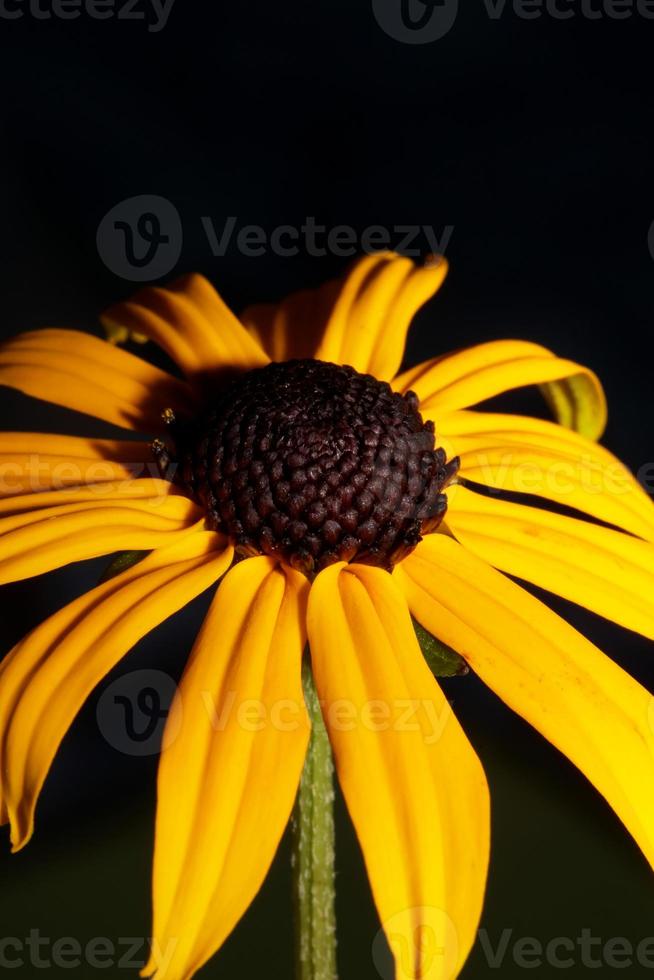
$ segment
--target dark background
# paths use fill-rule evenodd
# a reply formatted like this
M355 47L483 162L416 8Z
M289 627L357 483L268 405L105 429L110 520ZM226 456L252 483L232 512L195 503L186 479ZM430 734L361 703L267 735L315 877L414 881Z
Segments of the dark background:
M647 243L654 212L651 151L654 20L583 16L524 20L508 6L500 18L490 18L481 0L468 2L445 37L427 44L404 44L382 30L367 0L229 4L176 0L166 27L155 34L143 20L39 19L24 6L21 19L0 18L1 336L44 325L97 329L97 313L109 302L128 295L135 286L106 265L95 238L101 218L121 201L139 195L162 195L177 208L184 231L175 272L202 270L236 309L322 280L343 270L347 260L335 255L247 256L232 242L223 257L212 256L200 219L209 215L219 231L228 215L271 232L279 224L301 225L309 215L328 227L411 224L454 227L447 251L453 271L441 293L417 318L406 362L479 341L509 336L535 340L599 371L611 404L606 443L636 469L651 459L651 343L653 259ZM512 929L501 977L520 977L527 972L512 959L511 944L522 937L578 939L585 927L605 943L620 935L636 942L654 934L654 879L639 853L608 808L566 761L497 702L473 677L451 680L446 688L489 774L493 799L494 847L484 927L493 948ZM0 936L26 939L33 928L49 939L147 936L149 929L149 878L156 758L122 755L104 741L95 722L98 699L115 678L139 668L162 668L178 676L207 600L206 596L137 647L94 697L64 743L40 804L36 837L23 854L1 857ZM201 977L289 977L292 967L288 856L285 844L268 883L226 946L202 972ZM374 980L370 946L378 927L353 834L341 809L339 824L339 901L342 979ZM0 595L3 651L28 629L97 580L104 563L93 562L4 589ZM654 683L651 645L559 601L555 606L651 688ZM92 433L102 429L87 419L0 390L1 428ZM464 971L466 980L498 975L479 944ZM46 973L91 977L89 965ZM539 977L560 976L561 969L545 965L530 971ZM137 975L116 965L101 972L105 977ZM592 970L576 952L572 976ZM41 975L28 959L13 975ZM634 966L629 975L650 976L653 970Z

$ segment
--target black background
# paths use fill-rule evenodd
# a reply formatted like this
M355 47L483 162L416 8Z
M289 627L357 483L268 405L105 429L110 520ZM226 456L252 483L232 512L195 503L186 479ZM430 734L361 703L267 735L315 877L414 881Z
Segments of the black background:
M48 324L97 330L97 313L110 302L128 295L135 287L106 266L95 242L103 215L127 197L160 194L177 207L185 233L176 272L199 270L209 276L235 310L339 274L347 260L335 255L247 256L232 242L223 257L212 256L200 219L208 215L219 230L229 215L270 232L279 224L301 225L309 215L327 227L412 224L454 228L447 252L453 268L445 288L417 318L406 362L484 340L510 336L534 340L597 369L606 385L611 411L606 443L636 469L651 460L652 272L648 233L654 218L651 157L653 20L582 16L524 20L508 6L500 18L490 18L481 0L469 0L446 37L424 45L402 43L382 31L367 0L228 4L176 0L166 27L155 34L143 20L39 19L24 6L21 19L0 19L1 336ZM470 677L449 682L447 690L487 769L493 794L494 848L484 927L493 947L512 929L501 977L528 973L512 959L511 944L522 937L577 939L585 927L604 942L624 935L634 943L654 933L654 883L644 861L604 803L566 762ZM156 757L125 757L106 744L96 725L96 695L64 743L40 804L36 839L22 855L1 857L0 936L26 938L31 928L50 938L128 937L149 934L148 885ZM290 976L291 932L286 843L269 881L223 951L200 973L204 977ZM342 809L339 821L339 900L342 978L376 978L370 952L376 922L355 842ZM32 626L96 580L103 562L87 563L0 592L3 650ZM160 667L178 675L202 612L206 597L144 641L108 680L140 667ZM555 606L651 688L654 678L651 645L559 601ZM1 427L88 433L101 430L90 421L0 390ZM497 975L479 944L464 972L467 980ZM48 974L91 977L96 971L84 966ZM552 963L530 971L540 977L561 975ZM590 971L577 952L570 976ZM101 971L105 977L137 975L117 966ZM28 960L14 975L36 975ZM649 976L653 970L634 965L630 975Z

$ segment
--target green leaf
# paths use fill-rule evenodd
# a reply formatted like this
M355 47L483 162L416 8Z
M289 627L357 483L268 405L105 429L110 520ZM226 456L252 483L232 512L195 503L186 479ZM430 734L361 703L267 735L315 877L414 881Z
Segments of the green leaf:
M426 662L435 677L447 677L463 675L469 673L469 668L464 659L451 648L442 643L422 627L417 621L413 619L414 630Z
M143 560L149 553L148 551L125 551L116 555L107 568L99 580L99 584L105 583Z

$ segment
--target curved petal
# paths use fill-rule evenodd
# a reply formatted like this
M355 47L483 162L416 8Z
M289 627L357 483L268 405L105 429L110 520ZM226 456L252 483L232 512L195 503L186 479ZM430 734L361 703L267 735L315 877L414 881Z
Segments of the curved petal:
M101 556L121 550L150 550L173 542L175 538L184 535L202 520L202 512L195 503L182 495L169 492L171 486L163 481L145 481L130 481L124 492L122 486L106 488L103 484L70 495L78 500L68 503L58 503L62 496L64 500L70 491L58 491L52 494L38 494L31 498L10 498L0 502L0 507L7 516L0 516L0 584L29 578L73 562ZM162 485L150 496L145 496L138 487L142 482ZM58 502L53 506L48 504L53 496Z
M365 566L337 564L321 572L312 586L309 602L308 627L316 687L335 754L338 775L363 852L379 915L394 953L404 965L404 975L433 980L456 977L474 941L483 899L489 852L489 798L482 767L421 655L403 595L385 571ZM428 938L420 956L419 937ZM439 949L428 945L433 936Z
M407 331L416 312L439 288L446 276L448 267L445 258L431 255L423 267L415 267L411 260L391 252L380 252L367 255L357 261L343 279L325 327L323 337L314 355L316 359L352 366L362 373L369 373L381 380L390 381L399 370L403 355Z
M463 545L495 567L579 604L606 618L654 639L654 545L623 533L572 518L474 493L461 485L448 490L447 525Z
M13 851L21 849L32 835L37 798L62 739L91 691L138 640L213 584L228 569L234 553L221 536L212 532L200 532L146 557L142 562L83 596L43 623L13 649L2 666L0 693L0 772L2 778L3 817L10 820Z
M0 345L0 384L15 388L26 394L102 419L118 426L148 432L160 432L166 427L161 417L165 409L171 408L182 416L192 410L192 397L187 385L137 357L93 336L77 331L53 329L45 329L22 334Z
M427 537L395 572L414 616L428 630L459 652L487 685L573 762L603 795L640 846L650 863L654 865L654 738L652 697L643 687L569 625L531 595L446 535L436 534Z
M599 465L593 460L564 452L551 451L510 444L489 446L487 450L461 454L459 478L501 490L542 497L574 509L646 539L654 540L654 523L650 505L644 509L632 488L632 477L625 481L609 468Z
M141 478L134 479L128 478L95 483L87 486L79 486L75 485L57 490L49 490L10 498L0 499L0 535L13 526L6 518L46 508L62 508L61 513L65 513L71 509L71 505L120 501L163 501L171 497L185 497L183 491L175 485L160 478Z
M264 366L270 360L258 343L228 308L210 283L203 276L195 274L182 277L168 288L146 287L130 300L110 307L100 318L108 332L118 335L124 331L144 335L159 344L178 365L190 380L199 381L220 371L242 371Z
M610 451L594 441L558 423L529 416L484 411L462 410L447 412L437 412L431 408L422 412L422 406L421 411L425 418L434 420L439 434L454 441L461 451L486 446L491 436L499 442L513 441L545 448L557 448L563 446L576 450L579 455L586 453L606 463L615 465L622 470L627 469Z
M592 439L598 439L604 431L607 415L606 399L600 382L592 371L574 362L559 358L545 347L524 341L504 340L485 343L423 363L399 376L392 386L400 392L414 391L420 399L421 409L442 414L474 405L515 388L536 384L540 386L559 423Z
M472 412L455 412L438 418L429 410L424 417L436 419L438 441L449 454L460 456L459 478L500 490L535 495L575 509L649 540L654 540L654 505L647 494L624 465L607 450L585 438L553 423L517 416Z
M149 443L132 441L103 440L27 432L2 432L0 436L0 499L98 483L145 475L149 469L154 472L154 459Z
M99 504L110 502L148 501L152 503L161 502L173 497L187 499L181 489L162 478L147 478L127 479L95 483L88 486L73 486L56 490L51 490L10 498L0 499L0 535L17 525L7 518L42 510L60 508L62 514L70 512L74 509L74 505Z
M160 949L173 949L171 958L164 972L153 956L142 974L173 980L188 980L217 950L254 898L268 870L292 810L308 741L309 725L301 685L301 658L306 639L305 622L307 579L289 569L283 570L267 557L257 557L238 563L221 584L182 680L168 723L179 727L179 734L162 755L160 766L154 871L154 936Z
M324 333L328 320L341 287L341 280L332 280L313 290L302 290L289 295L279 304L270 303L250 306L243 312L241 320L273 361L314 358Z

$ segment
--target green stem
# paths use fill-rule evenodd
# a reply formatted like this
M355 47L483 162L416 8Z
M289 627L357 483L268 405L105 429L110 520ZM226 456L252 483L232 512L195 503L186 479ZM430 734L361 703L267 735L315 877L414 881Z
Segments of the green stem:
M321 713L309 663L305 662L303 669L304 695L312 725L312 733L292 821L292 856L295 915L296 980L337 980L334 863L334 797L333 766L331 749Z

